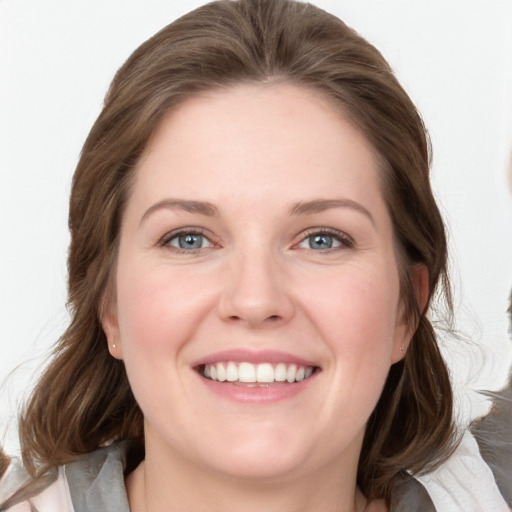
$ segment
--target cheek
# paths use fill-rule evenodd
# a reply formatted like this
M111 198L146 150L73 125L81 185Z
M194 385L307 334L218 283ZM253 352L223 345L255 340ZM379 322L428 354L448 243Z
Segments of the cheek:
M160 266L126 264L121 260L118 269L118 283L117 287L118 299L117 309L123 360L131 387L138 403L146 417L156 418L161 412L162 404L179 403L181 399L177 390L184 389L182 379L184 374L182 370L188 370L184 349L194 337L203 317L208 314L214 299L211 292L217 288L205 284L205 276L194 275L186 270L172 272L167 268Z
M213 299L212 295L216 287L208 285L207 278L184 270L173 272L161 266L151 266L137 265L137 269L120 264L118 274L118 316L124 357L128 359L133 351L138 356L159 358L164 352L171 353L179 351L182 345L193 336L200 319L211 306Z
M325 346L325 380L327 384L318 418L327 418L331 429L325 437L330 440L325 442L326 450L334 452L340 449L340 443L362 431L381 395L392 361L392 356L397 337L396 323L399 293L398 276L393 265L352 265L317 281L303 296L309 298L302 306L308 313L310 323L316 326Z
M391 353L399 333L397 318L399 295L398 275L393 266L384 265L381 267L351 267L316 282L316 286L310 286L307 294L308 302L304 305L318 327L338 363L344 366L357 365L383 368L386 372L389 368Z

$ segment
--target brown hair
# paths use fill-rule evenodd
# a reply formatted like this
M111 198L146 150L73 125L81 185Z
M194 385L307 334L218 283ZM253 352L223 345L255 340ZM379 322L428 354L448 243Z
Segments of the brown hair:
M448 454L453 440L452 395L448 373L439 351L434 330L424 311L419 310L411 278L415 265L422 263L428 268L430 301L435 291L445 291L451 309L446 270L447 250L443 223L431 191L429 180L430 145L422 120L380 53L339 19L311 5L285 0L223 0L201 7L170 24L138 48L116 74L106 97L104 107L86 140L74 178L70 203L69 304L72 321L56 347L54 358L39 382L19 421L22 452L27 469L34 475L94 450L111 439L143 440L143 416L131 392L122 362L110 357L99 317L103 301L110 293L122 217L135 167L160 120L173 106L196 93L239 83L283 80L320 90L345 112L371 143L381 159L384 194L394 224L403 308L415 333L405 359L392 366L382 396L369 421L359 464L358 483L368 498L389 497L394 482L408 470L414 473L430 469Z
M0 448L0 478L2 477L9 467L10 461L9 457L4 453L1 447Z

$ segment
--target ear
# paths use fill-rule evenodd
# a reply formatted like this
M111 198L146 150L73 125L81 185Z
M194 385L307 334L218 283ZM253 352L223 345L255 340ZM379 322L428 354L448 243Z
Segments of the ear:
M103 299L100 311L100 321L107 340L108 348L109 351L112 356L117 359L122 359L122 348L117 314L116 301L112 299Z
M395 329L395 339L392 357L392 364L397 362L404 358L412 338L418 325L411 325L402 305L398 311L396 328ZM415 296L420 314L425 310L429 295L429 276L427 267L423 264L417 264L412 271L411 281L414 290Z
M414 284L416 297L420 314L424 312L429 296L430 289L429 282L429 274L426 265L422 264L418 264L415 268L415 278L413 284Z

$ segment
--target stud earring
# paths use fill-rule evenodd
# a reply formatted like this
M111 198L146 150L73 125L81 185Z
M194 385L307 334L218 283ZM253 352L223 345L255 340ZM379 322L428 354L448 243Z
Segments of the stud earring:
M116 344L112 344L112 348L115 349L116 349Z
M400 347L400 351L403 355L406 351L406 349L403 343ZM115 345L114 346L115 348Z

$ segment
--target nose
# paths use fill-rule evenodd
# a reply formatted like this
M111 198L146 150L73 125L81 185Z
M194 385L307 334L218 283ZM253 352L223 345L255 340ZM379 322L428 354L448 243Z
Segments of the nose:
M239 255L229 269L222 285L223 289L219 304L219 315L224 321L235 324L239 324L251 329L257 330L286 324L294 315L294 304L289 291L289 282L282 266L269 254Z

